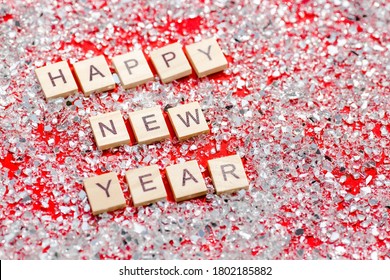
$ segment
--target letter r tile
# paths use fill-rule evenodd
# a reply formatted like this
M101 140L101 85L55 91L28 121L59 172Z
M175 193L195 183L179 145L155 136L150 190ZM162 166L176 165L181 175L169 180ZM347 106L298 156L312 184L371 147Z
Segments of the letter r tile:
M241 159L238 155L233 155L214 159L208 161L208 168L217 194L233 192L242 189L247 189L249 185L248 181Z
M100 115L94 116L89 119L90 123L96 143L99 149L103 150L122 145L130 143L130 137L127 131L126 126L123 119L120 111L116 111L107 113Z
M159 106L149 108L132 112L129 113L129 119L138 143L141 144L149 144L163 140L170 137L169 131L167 126L163 115L161 110Z
M136 207L149 204L161 200L166 199L167 194L163 183L159 169L158 165L153 165L149 166L143 167L136 169L130 170L126 172L126 178L131 194L134 205Z
M215 38L212 37L190 45L186 46L185 49L189 59L196 72L199 77L204 77L211 74L227 69L228 63Z
M66 97L76 92L77 92L78 88L76 82L66 61L62 61L60 62L48 65L47 66L35 69L35 72L39 81L45 96L47 100L48 99L59 97Z
M122 86L126 89L135 87L143 84L154 79L153 74L141 49L135 51L113 57L112 61L118 75L121 81Z
M196 135L209 132L209 128L202 111L198 102L186 103L188 104L181 105L168 109L168 115L171 122L173 126L175 133L177 137L180 141L185 140Z
M179 164L169 166L166 168L166 172L168 180L174 195L175 201L179 202L184 200L193 198L201 196L207 194L207 189L202 175L198 164L196 160L189 161Z
M81 61L78 62L73 65L77 76L80 83L85 96L89 96L92 92L103 92L115 88L115 83L110 70L104 56L102 55L96 57Z
M124 208L126 206L126 202L116 174L117 173L112 172L89 178L84 180L84 185L93 214L97 215L102 213Z
M192 73L192 69L182 49L182 46L178 43L174 43L152 51L150 54L151 59L154 66L163 83L168 83L172 81L189 75Z

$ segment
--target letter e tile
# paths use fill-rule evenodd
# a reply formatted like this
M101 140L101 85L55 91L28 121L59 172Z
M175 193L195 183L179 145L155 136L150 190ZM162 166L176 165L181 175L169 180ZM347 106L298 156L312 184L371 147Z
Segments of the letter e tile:
M211 74L227 69L228 63L215 38L212 37L190 45L186 46L185 49L189 59L196 72L199 77L204 77Z
M135 51L113 57L112 61L118 75L121 81L121 83L124 89L132 88L145 83L154 79L153 74L142 51L140 50Z
M59 97L66 97L76 92L77 92L78 88L76 82L66 61L62 61L60 62L48 65L47 66L35 69L36 74L41 86L45 96L47 100L48 99Z
M192 160L184 163L168 166L166 169L168 180L174 195L175 201L179 202L184 200L202 196L207 194L207 189L202 175L198 164L196 160Z
M124 208L126 206L126 202L116 174L117 173L111 172L105 174L85 179L84 181L84 185L93 214L97 215L102 213Z
M208 161L208 168L217 194L233 192L242 189L247 189L249 185L248 181L241 159L238 155L233 155L225 157L214 159Z
M150 165L152 166L143 167L136 169L130 170L126 172L126 178L131 194L133 202L136 207L149 204L161 200L166 199L167 194L163 183L159 169L158 165Z
M186 103L188 104L181 105L168 109L168 115L173 126L175 133L177 137L180 141L185 140L196 135L209 132L209 128L202 111L198 102Z
M154 66L163 83L168 83L172 81L189 75L192 73L192 69L182 49L182 46L178 43L174 43L152 51L150 54L151 59Z
M170 137L169 131L167 126L163 115L161 110L159 106L154 107L136 111L129 113L129 119L138 143L141 144L149 144L163 140Z
M91 117L90 122L95 140L97 145L100 150L103 150L122 145L130 143L130 137L127 131L126 126L123 119L120 111L116 111L108 113Z
M110 70L104 56L101 55L96 57L78 62L73 65L77 76L80 83L85 96L89 96L92 92L103 92L115 88L115 83Z

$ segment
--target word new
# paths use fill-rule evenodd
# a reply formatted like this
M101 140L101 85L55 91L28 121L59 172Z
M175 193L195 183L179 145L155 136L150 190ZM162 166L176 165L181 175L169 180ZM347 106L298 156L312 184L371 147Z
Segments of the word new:
M157 106L136 111L128 113L130 123L138 144L151 144L169 138L170 134L161 109ZM120 111L115 111L91 117L90 122L95 140L97 145L100 150L111 148L130 143L130 137ZM168 115L174 129L177 138L181 141L200 134L209 132L209 128L202 111L198 102L192 102L168 109Z
M179 43L174 43L155 50L150 53L151 60L162 82L167 83L180 78L190 75L192 72L191 63L199 77L203 77L223 70L227 68L227 61L215 38L211 38L186 46L185 50L189 60L188 61ZM83 93L87 96L94 92L101 92L113 89L115 88L115 82L105 58L101 55L96 57L78 62L73 65L78 80L81 86ZM40 83L46 99L61 97L65 97L78 91L77 85L67 61L61 61L35 70L37 76ZM131 52L113 57L112 62L121 82L122 86L126 89L141 85L154 79L153 74L145 57L141 49Z
M126 207L126 201L116 173L112 172L85 179L84 185L93 214L97 215L104 212L120 209ZM136 207L149 204L161 200L166 199L167 195L158 165L152 165L127 171L126 178L134 205ZM207 194L207 188L198 164L196 160L194 160L166 167L166 173L175 201L179 202L184 200L201 196ZM245 172L241 159L238 155L232 155L230 156L208 160L208 169L217 194L234 192L240 189L247 189L249 184Z

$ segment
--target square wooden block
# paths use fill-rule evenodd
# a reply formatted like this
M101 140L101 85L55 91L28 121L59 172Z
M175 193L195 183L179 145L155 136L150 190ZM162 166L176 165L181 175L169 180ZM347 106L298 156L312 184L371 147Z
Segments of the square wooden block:
M228 63L224 55L215 38L209 38L193 44L186 46L185 49L189 59L196 72L199 77L204 77L211 74L227 69Z
M247 189L249 185L247 177L241 159L237 154L230 156L214 159L208 161L208 168L217 194L233 192L242 189Z
M156 165L150 165L152 166L143 167L136 169L130 170L126 172L126 179L130 190L134 205L136 207L149 204L161 200L166 199L167 195L158 166Z
M143 50L138 50L113 57L112 61L118 75L120 79L122 85L124 89L132 88L145 83L154 79L153 73L152 72L142 51Z
M78 91L78 87L67 62L65 61L60 62L48 65L47 66L35 69L35 72L39 81L45 96L47 100L48 99L59 97L65 97L70 95Z
M78 62L73 65L77 76L82 88L83 92L87 96L94 92L103 92L115 88L115 83L108 65L103 55L101 55L96 57L82 61Z
M127 131L126 126L123 119L120 111L116 111L108 113L91 117L90 122L95 140L97 145L100 150L104 150L110 148L119 146L123 144L130 144L130 137Z
M117 173L111 172L105 174L85 179L84 181L84 185L93 214L97 215L104 212L114 211L115 210L124 208L126 206L126 202L116 174Z
M209 132L209 128L202 111L198 102L186 103L188 104L181 105L168 109L168 115L173 126L176 135L180 141L185 140L196 135Z
M129 113L129 119L138 143L141 144L148 144L152 143L157 142L170 137L169 131L163 115L161 110L159 106L154 107L136 111Z
M174 43L152 51L150 54L151 59L154 66L163 83L168 83L172 81L189 75L192 73L192 69L182 49L182 46L178 43Z
M192 160L181 164L171 165L166 168L166 172L168 180L174 195L175 200L177 202L205 195L207 194L207 189L202 175L198 164L196 160Z

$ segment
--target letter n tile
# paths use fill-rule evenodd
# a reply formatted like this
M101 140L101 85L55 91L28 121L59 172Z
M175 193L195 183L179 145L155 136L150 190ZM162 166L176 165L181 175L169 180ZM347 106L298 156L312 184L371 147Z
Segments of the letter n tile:
M91 117L90 122L95 140L97 145L100 150L103 150L122 145L130 143L130 137L127 131L126 126L123 119L120 111L116 111L108 113Z

